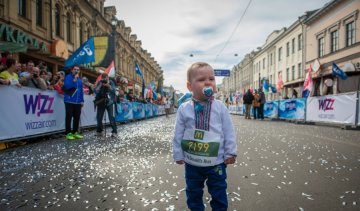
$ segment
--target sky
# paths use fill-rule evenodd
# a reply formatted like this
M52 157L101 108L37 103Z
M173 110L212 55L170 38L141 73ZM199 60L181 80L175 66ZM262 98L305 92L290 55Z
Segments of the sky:
M124 21L132 30L131 34L137 34L137 40L141 40L143 49L149 51L164 72L164 85L173 87L181 92L186 92L186 73L188 68L192 63L200 61L209 63L215 69L231 69L240 62L246 55L264 44L269 34L284 27L288 27L307 11L311 11L322 7L332 0L105 0L105 6L115 6L117 11L117 18ZM216 83L221 85L223 77L216 77Z

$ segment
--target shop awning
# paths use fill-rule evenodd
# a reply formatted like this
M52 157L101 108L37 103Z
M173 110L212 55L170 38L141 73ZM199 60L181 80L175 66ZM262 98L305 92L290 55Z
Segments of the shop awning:
M27 50L27 46L23 44L21 44L10 42L0 42L0 52L3 52L8 51L12 53L22 52L26 52Z

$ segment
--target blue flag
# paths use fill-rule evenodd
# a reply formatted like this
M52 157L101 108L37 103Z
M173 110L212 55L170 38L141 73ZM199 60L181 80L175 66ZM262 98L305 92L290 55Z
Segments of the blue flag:
M140 75L141 78L143 78L143 74L140 68L136 62L135 65L135 69L137 74Z
M277 89L276 88L274 85L270 84L269 86L270 86L272 93L277 93Z
M145 99L145 83L143 78L142 83L142 95Z
M332 65L332 72L333 76L337 76L341 78L342 80L346 80L347 78L347 74L337 66L335 62L333 62Z
M65 62L65 67L70 67L76 65L84 64L93 62L95 61L94 38L92 37L89 39L78 48Z
M263 90L266 94L267 93L269 89L269 85L265 79L263 81Z

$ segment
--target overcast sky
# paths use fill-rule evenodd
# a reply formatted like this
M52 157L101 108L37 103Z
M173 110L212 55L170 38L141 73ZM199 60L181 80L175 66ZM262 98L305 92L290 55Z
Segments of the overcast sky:
M126 26L132 27L132 34L136 34L138 39L142 41L142 48L151 53L164 72L164 85L172 85L175 89L186 92L186 70L193 62L202 61L210 63L214 69L230 69L241 61L245 55L265 43L267 37L272 31L288 27L307 11L320 8L331 0L252 0L243 18L239 21L250 1L246 0L105 0L105 6L115 6L117 11L117 18L124 21ZM223 77L216 77L217 84L221 83ZM224 44L229 40L228 45ZM193 57L188 56L193 53Z

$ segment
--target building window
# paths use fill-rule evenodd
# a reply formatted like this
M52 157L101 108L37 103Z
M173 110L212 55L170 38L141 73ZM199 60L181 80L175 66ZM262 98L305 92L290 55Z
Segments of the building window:
M60 33L61 26L60 28L61 21L61 17L60 8L58 4L56 4L55 9L55 34L58 36L60 36L61 31Z
M286 56L288 57L290 53L290 44L288 41L286 44Z
M79 33L80 46L83 42L83 24L81 24L81 26L79 30L80 30Z
M292 54L296 53L295 52L295 38L293 38L292 41Z
M289 71L290 71L288 67L286 70L286 80L288 83L289 79Z
M278 61L281 61L282 59L282 48L281 46L278 50Z
M331 32L330 36L331 38L331 53L337 51L339 46L338 47L339 43L338 30L334 30L336 31Z
M299 34L298 37L298 51L302 50L303 41L302 36L302 34Z
M263 69L265 69L265 58L263 58Z
M272 65L273 55L271 52L270 57L270 65Z
M302 70L301 63L298 63L298 78L301 78L302 76Z
M355 22L353 21L347 24L346 25L346 45L347 47L352 45L355 44Z
M324 55L324 37L322 37L318 39L318 53L319 57L323 57Z
M26 10L27 6L26 4L27 0L19 0L18 3L18 7L19 5L18 10L18 14L21 16L26 17Z
M72 42L71 35L72 34L71 31L71 16L68 12L67 14L66 25L66 32L67 38L67 42L70 43Z
M42 7L42 0L36 0L36 24L40 26L42 26L42 12L43 14Z
M292 66L292 80L295 80L295 66L296 65Z

